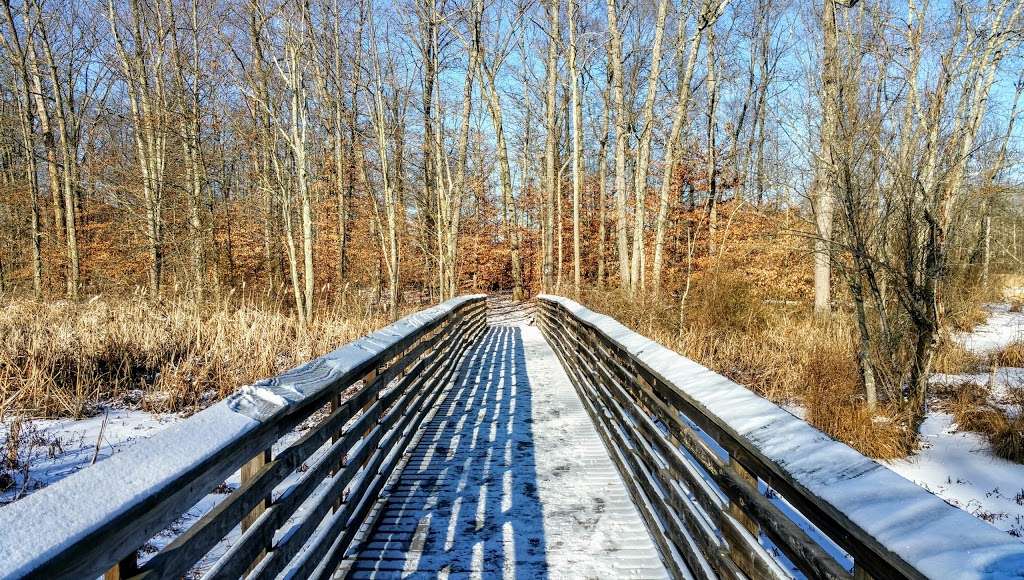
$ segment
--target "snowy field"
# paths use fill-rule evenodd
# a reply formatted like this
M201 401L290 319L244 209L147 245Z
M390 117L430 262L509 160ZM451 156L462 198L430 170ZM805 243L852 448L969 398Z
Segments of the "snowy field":
M994 456L987 441L976 434L957 430L953 419L949 414L935 410L930 413L921 428L922 446L918 453L908 458L884 462L894 471L960 508L1017 537L1024 537L1024 465L1013 463ZM972 332L958 334L955 338L974 354L984 355L997 351L1015 341L1024 340L1024 313L1010 312L1008 304L988 306L991 313L987 321ZM986 386L991 380L993 401L997 403L1005 396L1007 387L1024 387L1024 368L997 368L993 376L988 373L955 375L939 374L932 377L932 384L959 385L969 383Z
M956 431L951 415L936 412L930 414L921 427L922 449L910 458L885 462L891 469L956 506L1017 537L1024 537L1024 466L995 457L989 450L989 443L975 433Z

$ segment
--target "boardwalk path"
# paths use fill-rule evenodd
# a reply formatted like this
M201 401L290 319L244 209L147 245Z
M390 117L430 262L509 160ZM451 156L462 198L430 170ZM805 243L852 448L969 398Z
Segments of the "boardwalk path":
M434 416L429 421L409 463L394 484L376 530L354 562L353 577L414 577L621 578L666 577L655 548L592 424L561 365L537 328L530 326L494 326L465 360L457 379L444 393Z

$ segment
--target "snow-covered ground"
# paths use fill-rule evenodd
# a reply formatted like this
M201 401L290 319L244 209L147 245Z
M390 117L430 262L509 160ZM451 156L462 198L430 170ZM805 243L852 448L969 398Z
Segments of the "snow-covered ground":
M977 434L957 430L950 415L940 412L932 412L921 426L922 448L918 453L908 458L886 462L891 469L956 506L1017 537L1024 537L1024 465L1013 463L994 456L987 442Z
M978 354L987 354L1001 349L1014 341L1024 340L1024 312L1011 312L1009 304L991 304L986 307L991 313L986 322L968 333L958 333L954 337L969 350Z
M18 462L22 468L13 473L14 484L0 494L0 506L30 494L95 463L122 452L162 430L185 419L179 414L153 414L140 410L110 409L96 416L78 420L65 419L55 420L40 419L24 422L19 437ZM236 472L225 483L142 547L140 561L144 561L168 544L193 523L211 510L231 491L240 485L240 474ZM225 551L238 535L234 531L225 542L215 548L196 568L200 571ZM2 425L3 430L0 434L0 447L5 449L10 432L11 420Z
M139 410L112 409L96 416L80 420L64 419L55 420L41 419L22 422L17 445L18 468L9 473L14 481L7 481L7 489L0 491L0 505L8 503L121 451L150 436L165 427L182 420L181 416L173 414L152 414ZM6 452L9 447L8 438L11 434L12 420L6 420L0 427L0 448Z
M932 410L921 426L921 450L908 458L885 462L891 469L947 501L1017 537L1024 537L1024 465L1013 463L994 456L987 441L977 434L958 430L952 416L939 410ZM1010 312L1008 304L988 305L991 314L986 322L969 333L960 333L954 337L974 354L986 355L999 350L1016 341L1024 340L1024 312ZM990 385L993 404L1000 405L1005 399L1008 388L1024 387L1024 368L998 368L992 373L962 374L935 374L931 383L952 386L965 384Z

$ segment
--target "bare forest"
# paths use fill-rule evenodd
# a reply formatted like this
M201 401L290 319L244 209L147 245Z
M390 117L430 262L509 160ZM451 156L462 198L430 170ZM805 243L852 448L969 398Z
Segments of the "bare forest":
M272 375L414 310L463 293L509 293L518 301L542 292L575 298L778 402L802 407L809 422L874 457L902 457L913 448L928 407L938 405L971 417L999 454L1021 461L1023 413L930 385L933 373L986 372L1014 357L1018 345L985 357L970 352L951 337L984 321L983 306L1019 283L1024 247L1022 147L1024 143L1024 4L1016 0L753 0L144 0L2 0L0 38L0 416L83 416L109 401L158 410L196 409L259 377Z

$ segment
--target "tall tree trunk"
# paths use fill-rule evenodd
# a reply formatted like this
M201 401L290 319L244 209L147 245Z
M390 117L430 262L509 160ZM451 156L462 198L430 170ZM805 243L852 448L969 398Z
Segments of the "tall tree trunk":
M33 293L36 299L43 298L43 272L42 251L41 212L39 201L39 190L34 131L35 121L33 111L32 86L30 79L28 51L25 43L32 43L31 38L22 38L14 17L12 7L9 0L4 0L3 4L7 23L9 27L9 34L0 34L0 40L6 48L15 67L17 75L16 83L19 94L17 98L22 149L31 203L31 240L33 271Z
M814 209L817 236L814 243L814 280L815 284L814 309L819 316L827 316L831 311L831 245L835 194L833 190L833 148L836 131L835 127L839 95L838 88L838 37L835 8L836 0L823 0L824 5L822 22L824 38L822 73L822 117L820 163L815 186Z
M118 17L112 0L108 0L108 17L128 94L134 129L134 136L142 183L143 203L146 217L145 228L149 258L148 285L150 297L155 298L161 290L163 259L163 232L162 211L166 146L166 101L161 66L164 48L161 43L150 43L147 39L151 24L146 19L146 11L137 0L129 0L129 32L132 39L131 51L125 46L118 24ZM156 23L156 36L161 40L164 35L163 24ZM157 53L152 55L147 48Z
M718 190L717 167L717 144L716 146L718 89L717 74L717 54L716 37L714 26L710 26L707 31L708 44L707 49L707 88L708 96L707 117L708 129L707 134L706 173L708 193L707 206L708 238L708 253L713 256L716 252Z
M545 129L546 133L545 150L545 166L544 201L545 213L543 231L543 269L542 286L545 292L550 292L554 287L554 240L555 200L557 180L556 153L559 131L557 125L557 105L556 101L558 68L558 43L560 38L559 11L559 0L545 0L549 18L546 69L545 112Z
M28 36L26 43L28 58L29 73L32 84L32 94L45 153L47 184L50 194L53 216L53 234L55 245L59 247L65 244L66 227L64 221L64 212L59 165L57 158L56 142L50 116L49 108L44 97L45 93L39 68L34 39ZM25 30L32 30L37 24L30 21L30 9L26 6L22 13ZM66 281L70 284L70 277L65 275Z
M569 51L568 58L570 70L571 94L572 147L573 229L573 283L574 295L578 297L580 293L581 275L580 236L580 205L582 173L582 108L579 92L579 72L577 66L576 0L568 0L569 38Z
M608 24L608 28L610 36L608 44L608 60L612 75L612 82L616 137L615 146L615 178L614 187L616 199L616 236L619 261L619 279L620 288L627 291L631 290L626 193L626 144L628 136L628 117L625 107L621 32L619 26L617 0L606 0Z
M705 0L697 19L697 26L692 37L688 39L685 67L678 86L679 93L673 115L672 124L665 146L664 171L659 193L659 207L655 227L655 242L652 279L655 294L660 291L662 277L664 245L674 168L676 163L676 151L682 130L687 118L687 114L692 93L691 85L704 29L713 24L717 19L717 14L711 5L712 0ZM680 28L678 36L679 40L677 50L682 51L686 36L686 24L684 20L679 23Z
M598 287L603 287L605 283L607 255L606 243L607 235L606 226L607 218L606 214L607 204L607 146L610 130L610 102L611 78L610 73L607 77L607 85L603 92L602 122L597 160L597 175L598 185L596 190L598 213L598 244L597 283Z
M483 72L483 92L487 102L495 132L497 154L499 165L499 175L502 191L502 219L506 239L510 246L513 283L513 299L517 301L524 299L524 294L518 223L512 188L512 179L507 145L504 130L503 113L496 87L495 76L482 57L480 61Z
M358 96L361 85L363 33L366 22L367 12L365 0L359 0L358 23L354 40L355 48L350 66L351 70L352 80L349 92L349 101L347 153L348 167L346 189L339 215L339 242L340 246L339 275L343 281L347 279L349 232L349 223L352 201L355 195L355 186L357 167L357 156L356 145L358 138Z
M69 300L77 300L81 284L75 199L79 176L79 161L77 155L78 138L72 135L71 126L74 122L74 111L67 106L62 85L62 80L54 58L47 21L41 20L38 27L54 98L54 115L56 119L60 138L62 195L63 199L66 249L68 263L66 295ZM69 88L69 94L74 95L74 88Z
M422 86L421 97L424 138L422 145L424 194L424 230L429 237L431 229L435 229L436 244L436 270L438 294L443 297L446 292L445 264L442 258L442 245L439 201L442 195L437 189L438 177L435 173L438 169L434 153L436 142L433 105L438 64L438 17L436 0L419 0L417 4L420 32L420 50L423 61L422 70Z
M645 252L644 241L646 193L654 120L654 107L660 70L662 47L668 4L668 0L659 0L656 15L653 45L651 49L651 63L647 84L647 93L641 120L641 132L638 139L638 150L634 175L634 193L635 219L630 277L632 292L638 290L642 284L642 258Z

